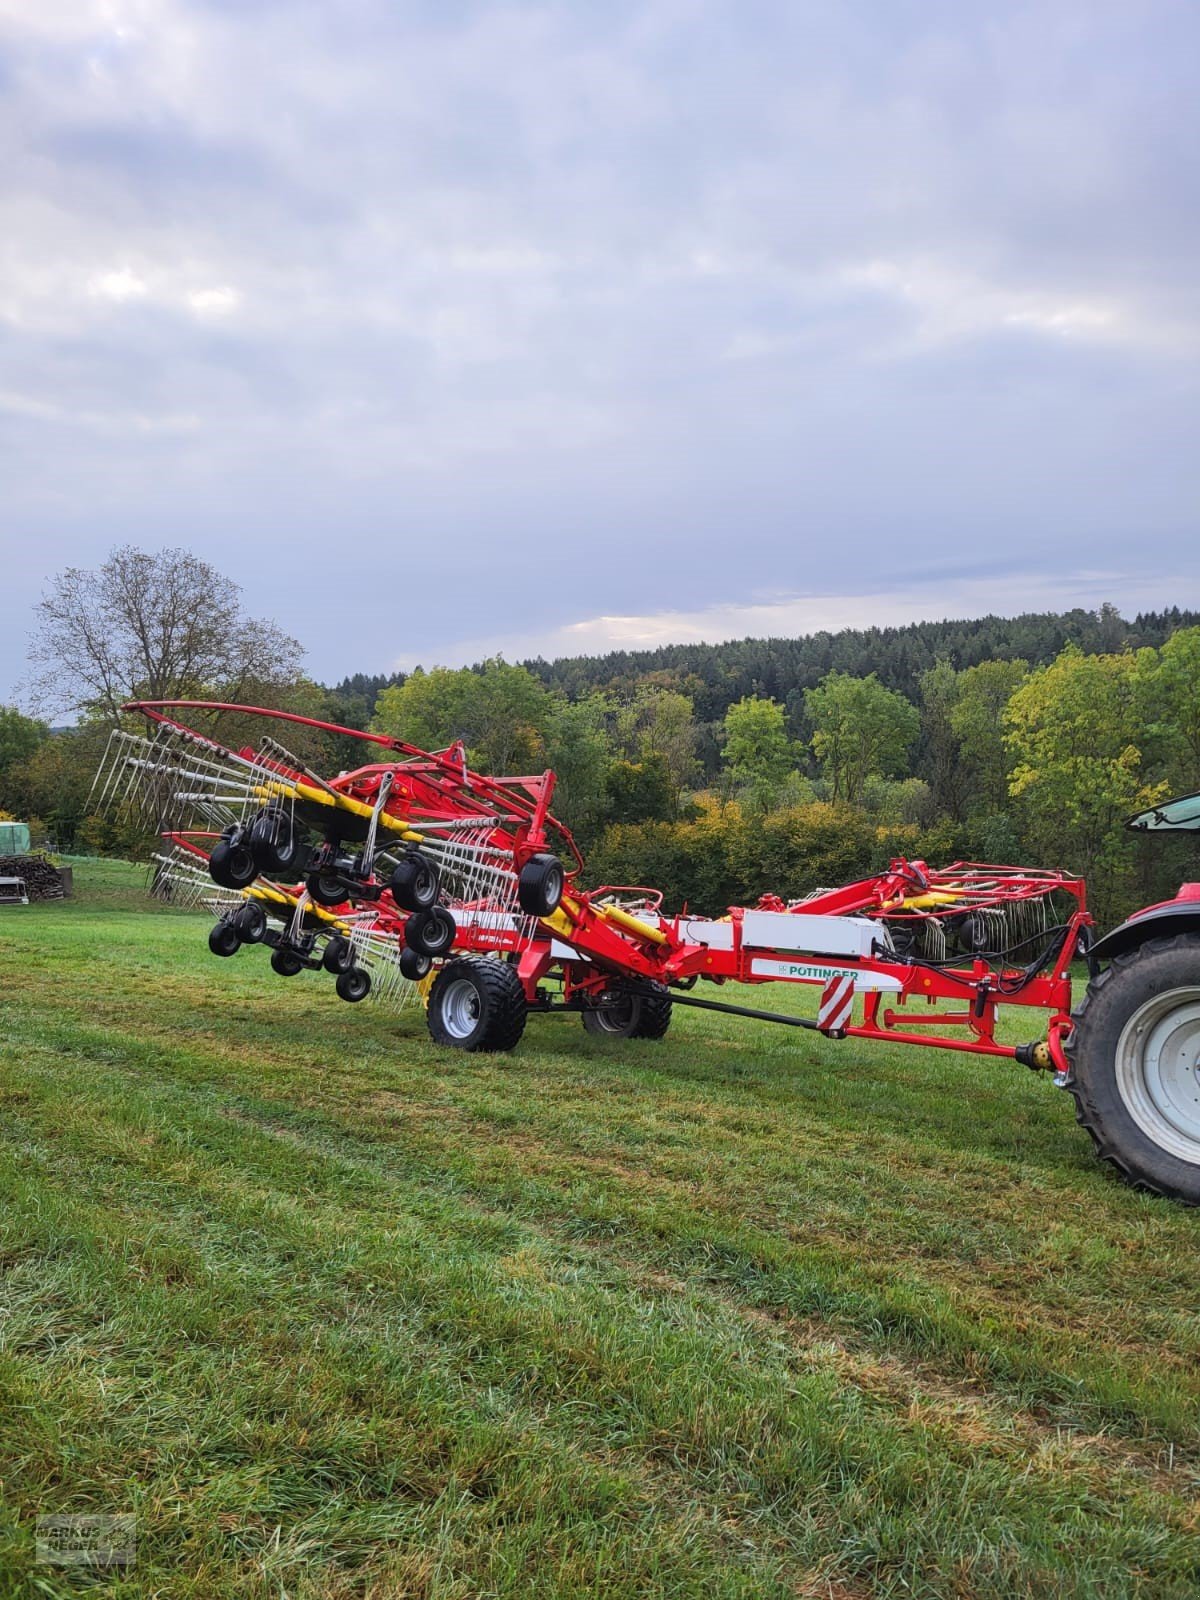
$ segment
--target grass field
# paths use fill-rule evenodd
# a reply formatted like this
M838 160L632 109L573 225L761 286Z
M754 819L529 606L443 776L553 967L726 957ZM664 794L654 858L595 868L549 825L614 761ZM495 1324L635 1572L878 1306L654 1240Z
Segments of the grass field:
M1021 1068L933 1052L841 1044L765 1025L679 1012L663 1044L596 1041L570 1016L534 1018L514 1055L471 1058L433 1048L420 1015L339 1003L327 979L277 979L260 949L223 963L207 954L204 919L147 910L133 868L79 862L73 903L0 911L0 1594L228 1597L604 1597L1129 1596L1190 1599L1200 1590L1199 1214L1127 1192L1095 1164L1066 1097ZM137 1564L90 1585L34 1560L34 1518L54 1512L133 1512L138 1526Z

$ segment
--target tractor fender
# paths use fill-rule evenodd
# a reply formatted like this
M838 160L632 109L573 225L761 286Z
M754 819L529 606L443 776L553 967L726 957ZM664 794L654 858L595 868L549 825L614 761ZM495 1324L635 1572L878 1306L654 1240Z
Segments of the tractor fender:
M1096 941L1088 954L1091 961L1105 962L1134 948L1149 939L1168 938L1183 933L1200 934L1200 883L1183 884L1175 899L1144 908Z

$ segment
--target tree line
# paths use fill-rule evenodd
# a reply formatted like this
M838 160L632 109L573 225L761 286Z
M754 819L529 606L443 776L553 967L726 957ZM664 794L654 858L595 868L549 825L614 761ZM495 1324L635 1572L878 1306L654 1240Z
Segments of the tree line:
M56 579L41 604L33 654L43 698L78 720L60 731L13 708L0 708L0 809L30 819L60 849L136 851L142 844L87 813L91 775L123 699L182 697L258 703L398 736L429 749L463 738L474 766L493 772L558 772L555 807L588 853L591 880L661 887L670 905L715 912L769 889L790 896L875 869L899 853L941 864L956 858L1063 867L1087 875L1098 912L1108 920L1200 873L1196 843L1126 834L1122 819L1168 794L1200 789L1200 615L1175 610L1123 619L1117 609L933 624L519 664L493 659L469 668L353 676L327 687L302 674L300 646L271 624L244 616L235 586L187 552L121 549L96 573L69 572ZM333 771L370 758L370 745L297 728L291 742L301 758ZM205 729L234 746L258 737L250 720L214 710Z

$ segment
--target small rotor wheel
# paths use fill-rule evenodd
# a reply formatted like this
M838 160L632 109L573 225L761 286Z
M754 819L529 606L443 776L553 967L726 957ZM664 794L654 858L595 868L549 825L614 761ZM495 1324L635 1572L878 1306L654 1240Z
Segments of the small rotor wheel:
M345 904L348 898L348 891L340 876L333 872L323 870L311 873L306 880L306 889L311 899L319 905L330 908Z
M329 938L322 955L322 965L327 972L337 975L343 974L353 966L354 953L351 941L343 935L335 934Z
M542 918L552 915L560 904L565 885L565 871L558 858L548 853L541 853L530 858L521 869L518 878L518 904L527 915Z
M267 930L267 918L263 907L257 900L250 900L241 906L230 919L241 941L247 944L256 944L261 942Z
M239 889L247 887L258 874L258 869L252 852L242 835L236 832L230 838L223 837L213 845L209 858L209 873L215 883L224 888Z
M407 945L399 954L399 969L403 977L410 982L419 982L427 976L432 969L433 962L430 956Z
M411 915L405 923L404 936L406 947L428 957L442 956L451 948L457 933L457 926L451 913L441 905Z
M273 951L270 962L272 968L278 975L288 977L295 976L303 970L304 964L302 960L296 953L289 949L281 947Z
M298 874L306 851L292 818L278 806L270 806L258 814L250 828L249 846L261 873L284 876L290 873Z
M440 891L440 875L436 864L414 850L405 853L394 869L389 885L393 899L402 910L415 913L429 909L436 904Z
M351 1003L359 1002L367 997L371 989L371 978L369 972L361 967L351 966L338 974L335 986L337 995L344 1001Z
M230 921L223 920L214 925L208 936L209 949L214 955L227 958L236 954L242 942L237 927Z

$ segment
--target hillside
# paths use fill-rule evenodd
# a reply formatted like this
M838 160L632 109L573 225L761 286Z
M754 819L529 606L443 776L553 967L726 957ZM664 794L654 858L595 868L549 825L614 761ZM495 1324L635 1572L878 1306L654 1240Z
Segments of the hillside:
M576 698L613 683L634 681L661 672L686 680L700 721L717 721L736 700L749 695L776 698L797 715L802 695L832 669L860 677L873 672L890 688L916 702L920 697L920 676L942 657L959 671L992 659L1024 659L1036 667L1052 661L1067 643L1077 644L1087 655L1162 644L1173 631L1200 623L1200 613L1174 608L1124 619L1113 606L1094 612L1078 609L1058 614L1027 613L1010 619L996 616L816 633L795 638L751 638L715 644L681 644L640 651L614 651L602 655L530 660L522 663L548 685Z

